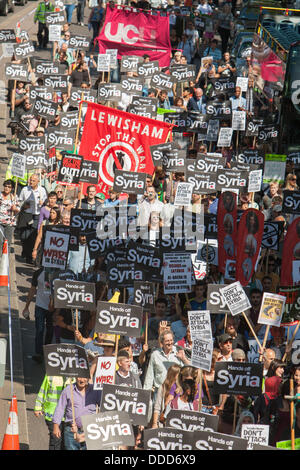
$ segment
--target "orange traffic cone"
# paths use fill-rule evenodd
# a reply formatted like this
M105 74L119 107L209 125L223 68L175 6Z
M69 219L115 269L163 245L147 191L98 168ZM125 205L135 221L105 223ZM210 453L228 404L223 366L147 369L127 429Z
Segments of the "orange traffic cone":
M8 253L8 244L7 240L4 240L3 246L2 255L0 262L0 287L7 287L9 286L8 279L9 264Z
M21 37L21 27L20 22L17 22L16 27L16 34L15 32L16 38L16 42L19 43L21 42L20 35Z
M18 425L17 406L17 402L16 395L13 395L9 413L8 422L6 430L2 444L2 450L20 450L19 441L19 429Z

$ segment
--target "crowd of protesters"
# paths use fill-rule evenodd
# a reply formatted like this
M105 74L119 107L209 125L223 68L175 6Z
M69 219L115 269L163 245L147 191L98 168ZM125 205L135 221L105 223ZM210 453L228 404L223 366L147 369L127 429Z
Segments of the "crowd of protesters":
M35 350L31 360L43 366L43 345L53 343L78 344L86 349L90 362L91 379L77 378L73 384L75 419L73 423L70 382L61 377L45 377L37 396L34 412L37 417L43 416L49 429L49 450L76 450L85 449L81 416L96 412L101 399L101 392L94 390L92 385L98 356L118 356L115 384L153 391L153 408L148 427L164 427L166 417L170 409L199 411L199 370L191 365L192 340L189 329L188 311L207 310L207 284L224 284L224 276L215 265L207 263L206 272L196 283L189 294L165 295L161 284L155 302L155 311L149 317L147 342L144 334L139 338L121 337L117 344L115 335L95 333L96 312L80 311L77 329L70 309L54 309L52 294L46 287L45 269L41 263L45 229L50 225L70 227L72 209L96 210L102 207L117 207L125 197L111 188L107 195L98 191L96 185L89 185L84 194L79 188L69 189L57 182L54 174L44 170L27 170L23 179L11 175L11 163L8 167L0 198L0 214L1 236L7 239L11 248L14 238L21 241L23 262L31 266L34 272L22 314L25 319L35 321ZM214 394L213 389L215 363L220 361L251 362L249 340L254 339L252 331L241 317L212 315L212 331L214 346L211 370L203 372L202 412L219 415L219 432L239 436L243 422L270 425L270 445L290 439L290 401L285 397L290 394L289 379L293 379L295 396L300 394L300 367L292 359L287 327L271 328L264 348L259 350L257 360L262 360L264 379L261 397L245 397ZM235 33L236 3L211 0L184 3L180 0L151 2L140 0L129 5L146 10L153 8L168 9L172 51L171 66L193 64L196 68L196 78L168 92L150 89L145 80L143 96L156 97L159 108L200 111L205 116L209 92L209 78L250 76L252 71L248 57L240 70L230 52ZM37 50L48 50L48 59L62 65L70 79L68 92L56 93L54 99L60 104L54 120L38 119L31 111L30 87L43 84L43 78L35 76L34 60L30 62L30 82L17 81L15 92L10 88L10 105L13 110L11 145L17 147L24 130L22 123L28 126L27 136L47 136L50 129L60 125L60 114L79 109L69 102L71 88L96 89L103 80L97 73L97 37L105 18L106 8L113 8L114 2L105 5L100 1L89 10L87 25L84 18L87 8L84 1L64 1L66 18L61 39L50 49L44 11L53 11L55 6L46 0L38 5L34 18L38 24ZM266 221L283 221L284 227L278 250L268 253L248 284L251 306L248 316L259 339L263 342L265 330L257 321L264 292L278 293L280 285L280 270L284 237L292 218L282 211L283 190L298 190L299 174L291 161L287 161L284 183L263 184L253 200L247 190L241 188L238 198L238 208L241 212L253 207L263 212ZM184 172L173 172L171 181L164 167L155 167L155 175L147 175L147 187L144 196L129 195L127 203L136 206L141 224L154 231L165 223L172 211L177 184L184 179ZM106 284L106 261L101 252L96 259L90 259L85 233L80 235L78 251L69 252L67 269L72 278L96 282L97 300L108 301L113 294ZM250 148L249 140L241 131L239 144L234 138L231 146L220 148L203 140L194 142L188 134L187 157L194 158L197 153L218 152L226 158L226 166L230 168L238 150ZM192 194L190 209L193 213L216 214L220 192L204 195ZM249 111L247 95L237 86L229 98L233 109L254 112L257 117L266 117L272 110L266 102ZM92 42L87 53L68 47L76 19ZM204 15L211 20L209 28L197 27L196 19ZM131 303L131 289L121 289L122 303ZM136 449L143 446L143 427L136 430ZM300 437L300 409L296 406L295 436ZM111 75L111 82L119 83L121 78L120 63ZM122 100L115 106L126 111L128 103ZM191 14L184 16L181 12L181 7L190 7ZM204 56L213 57L207 64L201 60ZM143 58L144 64L150 61L146 53ZM219 95L218 100L226 100L227 96ZM127 76L136 76L136 72L127 72ZM12 63L22 63L12 56ZM265 153L273 149L264 147ZM74 12L77 4L77 19Z

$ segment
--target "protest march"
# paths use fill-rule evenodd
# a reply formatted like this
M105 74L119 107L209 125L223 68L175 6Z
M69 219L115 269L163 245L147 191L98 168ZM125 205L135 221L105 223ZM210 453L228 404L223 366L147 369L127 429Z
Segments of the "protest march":
M162 451L233 450L300 450L300 206L300 117L299 113L300 27L299 2L244 0L89 0L40 0L32 17L36 31L0 30L0 40L6 53L5 74L9 120L6 136L11 145L0 198L0 286L9 289L16 247L31 287L19 291L26 298L19 312L23 325L35 324L31 355L23 358L26 368L36 367L44 377L35 392L34 409L27 410L43 427L49 450ZM2 450L18 449L18 434L9 422L2 444ZM12 353L11 330L8 341ZM12 362L9 368L13 383Z

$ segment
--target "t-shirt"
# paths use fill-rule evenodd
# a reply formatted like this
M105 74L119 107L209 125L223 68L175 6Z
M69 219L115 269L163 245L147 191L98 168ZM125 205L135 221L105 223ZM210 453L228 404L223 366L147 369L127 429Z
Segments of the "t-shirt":
M232 71L228 68L219 74L223 77L232 77L234 75ZM235 68L235 63L231 58L229 61L229 65L234 68ZM223 66L227 65L227 62L223 61L220 63L220 67L225 67Z
M44 267L42 267L35 271L33 275L31 285L37 289L36 296L36 306L37 306L46 310L50 309L49 308L50 296L48 293L45 293L45 276Z

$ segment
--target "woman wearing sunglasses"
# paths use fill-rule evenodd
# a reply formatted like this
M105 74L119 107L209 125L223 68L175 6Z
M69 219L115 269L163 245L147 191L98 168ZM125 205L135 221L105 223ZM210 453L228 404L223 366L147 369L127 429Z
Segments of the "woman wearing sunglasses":
M0 257L2 253L2 246L5 239L7 239L8 243L8 253L10 250L10 248L14 231L15 230L17 214L19 213L20 209L20 204L17 195L14 195L13 191L15 187L14 181L10 180L6 180L3 185L3 189L0 195L0 238L1 248Z

